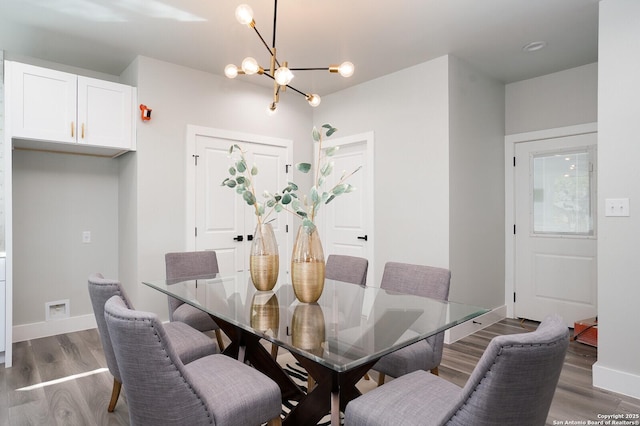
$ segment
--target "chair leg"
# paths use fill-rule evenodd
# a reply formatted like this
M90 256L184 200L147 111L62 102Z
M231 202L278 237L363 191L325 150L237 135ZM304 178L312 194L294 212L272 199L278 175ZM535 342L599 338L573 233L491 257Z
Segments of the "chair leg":
M439 375L439 371L437 366L433 368L429 371L433 374L437 376Z
M268 421L267 426L281 426L282 422L282 420L280 416L277 417L272 419Z
M108 406L108 412L113 412L119 396L121 389L122 384L118 380L114 378L114 380L112 392L111 399Z
M271 353L272 358L275 360L277 359L278 351L279 346L275 344L272 344Z
M384 373L379 373L378 380L378 381L377 385L380 386L384 384L385 379L385 375Z
M216 329L215 332L216 339L219 347L221 353L224 349L224 345L223 342L222 333L220 329Z
M366 380L370 380L370 377L368 373L365 373L364 378Z

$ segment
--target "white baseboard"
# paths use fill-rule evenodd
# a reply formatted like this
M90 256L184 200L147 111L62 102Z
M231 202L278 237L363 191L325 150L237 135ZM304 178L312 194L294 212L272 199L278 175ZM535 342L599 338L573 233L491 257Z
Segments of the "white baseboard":
M502 320L506 318L507 306L503 305L471 320L456 326L446 331L444 341L447 345L455 342L478 331Z
M18 342L61 334L89 329L97 327L95 317L92 313L87 315L77 316L66 318L35 323L13 326L13 343Z
M640 399L640 375L637 375L622 371L617 370L602 366L600 360L594 364L592 368L593 386L599 388L625 395L635 398Z

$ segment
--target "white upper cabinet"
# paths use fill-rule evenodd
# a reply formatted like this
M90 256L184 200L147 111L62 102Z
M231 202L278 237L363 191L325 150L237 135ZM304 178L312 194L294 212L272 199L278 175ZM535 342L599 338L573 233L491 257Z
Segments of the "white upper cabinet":
M16 139L67 143L85 146L111 148L119 150L135 150L134 121L134 112L133 108L135 89L130 86L86 77L15 62L7 62L11 80L10 96L8 98L8 106L11 123L11 136Z

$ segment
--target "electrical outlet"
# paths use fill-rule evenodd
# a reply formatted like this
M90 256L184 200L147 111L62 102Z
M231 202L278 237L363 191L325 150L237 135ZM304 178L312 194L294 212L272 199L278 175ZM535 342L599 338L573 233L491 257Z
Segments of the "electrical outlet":
M630 216L629 207L629 198L621 198L617 199L605 199L605 216L620 217L626 217Z

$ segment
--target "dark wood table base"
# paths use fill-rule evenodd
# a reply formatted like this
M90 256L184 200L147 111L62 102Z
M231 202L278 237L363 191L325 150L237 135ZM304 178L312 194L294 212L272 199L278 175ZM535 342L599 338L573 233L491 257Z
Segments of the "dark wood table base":
M306 394L288 375L260 342L260 338L218 318L211 316L230 339L231 342L222 353L238 360L238 355L243 353L244 360L276 382L281 390L283 400L293 400L298 402L283 421L283 425L306 425L317 424L320 420L334 409L344 411L349 401L361 395L360 391L356 388L356 384L375 363L377 359L345 372L339 373L296 353L290 352L316 382L316 386ZM332 407L332 401L339 401L339 407ZM332 419L340 414L334 412Z

